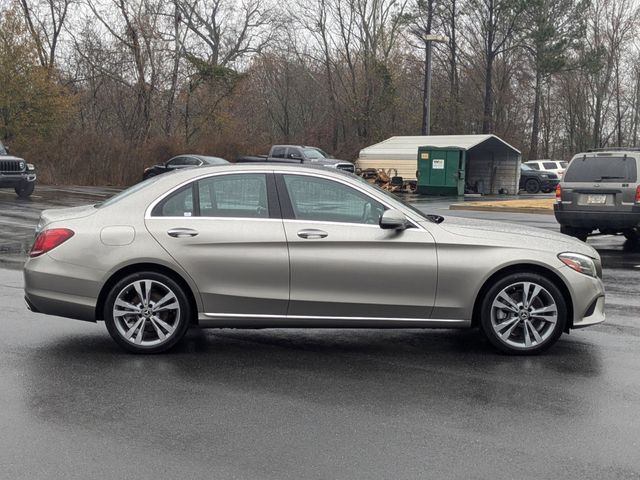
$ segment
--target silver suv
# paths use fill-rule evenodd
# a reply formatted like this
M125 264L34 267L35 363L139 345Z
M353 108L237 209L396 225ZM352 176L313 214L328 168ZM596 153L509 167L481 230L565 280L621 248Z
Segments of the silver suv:
M594 230L604 234L624 234L628 240L640 240L640 185L638 179L640 156L640 149L607 149L581 153L573 157L565 173L563 180L556 189L556 203L554 207L555 216L561 227L561 232L575 237L584 241Z

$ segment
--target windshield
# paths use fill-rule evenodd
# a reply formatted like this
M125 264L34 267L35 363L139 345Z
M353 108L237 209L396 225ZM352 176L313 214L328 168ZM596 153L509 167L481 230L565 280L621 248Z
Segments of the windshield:
M0 155L8 155L8 154L3 144L0 141Z
M594 156L588 157L584 156L573 159L565 173L564 182L589 182L608 183L635 182L637 177L636 166L636 160L634 157L620 156Z
M522 170L529 171L533 170L530 166L523 164L522 163L521 168Z
M305 148L304 151L304 156L308 158L313 160L326 158L326 157L321 150L314 148Z
M156 176L150 178L132 186L122 191L102 202L94 205L95 208L101 208L106 207L112 205L134 193L139 191L151 185L157 181L157 180L162 177Z

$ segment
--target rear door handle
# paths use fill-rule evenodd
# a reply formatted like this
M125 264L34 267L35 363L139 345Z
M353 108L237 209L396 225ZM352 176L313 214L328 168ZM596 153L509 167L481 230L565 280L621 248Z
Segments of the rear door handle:
M167 234L172 237L179 238L189 237L193 237L197 236L199 232L195 230L187 228L174 228L167 231Z
M309 239L317 239L324 238L328 236L328 233L324 231L316 229L302 229L304 230L300 230L297 234L300 238Z

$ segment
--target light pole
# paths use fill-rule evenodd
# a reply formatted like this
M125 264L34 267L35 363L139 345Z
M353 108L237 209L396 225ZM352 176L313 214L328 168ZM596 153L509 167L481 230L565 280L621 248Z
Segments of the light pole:
M423 110L423 128L422 135L430 135L431 111L431 99L432 67L431 57L432 55L432 42L444 43L448 43L449 40L447 36L441 35L428 34L424 37L426 45L426 65L424 94L423 103L424 101Z

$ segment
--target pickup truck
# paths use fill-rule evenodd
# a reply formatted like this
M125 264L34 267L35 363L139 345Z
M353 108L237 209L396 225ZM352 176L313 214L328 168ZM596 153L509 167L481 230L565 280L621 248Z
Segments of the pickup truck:
M353 173L355 170L354 164L350 162L331 158L326 152L316 147L300 145L273 145L268 155L250 156L239 157L236 161L238 163L249 163L253 162L260 163L282 163L305 164L320 166L338 169Z
M8 149L0 142L0 188L14 188L17 195L21 198L27 198L33 193L35 185L36 179L35 167L31 164L27 163L24 159L9 155Z

